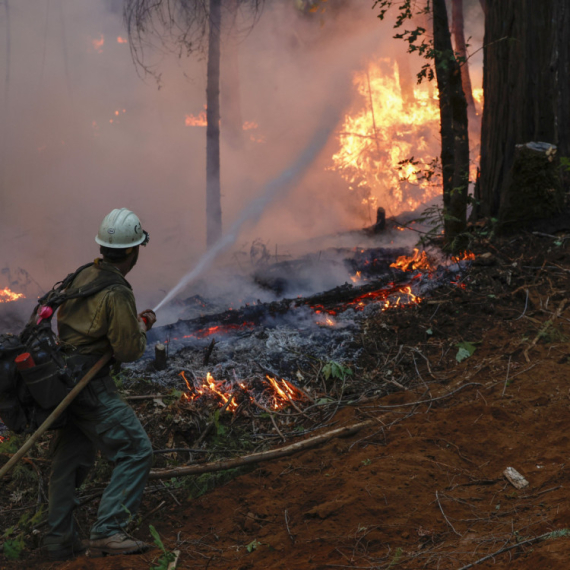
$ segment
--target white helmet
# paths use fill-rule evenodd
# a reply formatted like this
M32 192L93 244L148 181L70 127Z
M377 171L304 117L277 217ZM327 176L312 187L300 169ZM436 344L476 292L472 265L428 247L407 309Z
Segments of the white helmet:
M125 208L122 208L114 210L104 218L100 226L98 234L94 239L99 245L110 248L127 248L139 245L145 246L148 242L149 238L149 234L143 230L139 218L131 211Z

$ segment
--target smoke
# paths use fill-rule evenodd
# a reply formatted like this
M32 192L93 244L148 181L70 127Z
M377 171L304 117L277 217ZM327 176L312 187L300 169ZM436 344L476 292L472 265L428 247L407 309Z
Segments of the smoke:
M214 262L219 255L230 247L236 242L243 227L247 223L254 223L258 221L268 206L279 196L283 196L294 183L298 181L312 164L328 140L337 122L338 112L333 113L329 111L324 118L312 141L303 151L295 163L282 172L279 176L267 185L263 194L244 209L227 233L201 258L195 268L185 275L179 282L153 310L157 311L171 300L190 283L203 274Z
M198 54L180 57L164 52L151 52L147 62L161 76L160 90L152 77L141 78L132 61L120 12L115 1L65 0L20 0L10 3L10 58L0 59L0 83L10 71L10 85L0 85L0 110L4 141L1 160L4 168L0 200L0 269L25 270L34 284L25 291L31 298L99 254L94 238L102 218L114 208L126 207L136 211L151 236L150 245L142 251L138 267L129 276L140 305L155 306L202 257L205 247L205 128L185 126L186 115L199 116L205 105L205 60ZM237 226L243 230L233 248L244 249L257 237L274 249L363 225L354 214L344 180L327 169L336 144L332 134L347 107L346 90L351 88L351 72L359 68L371 57L394 50L391 27L381 27L368 2L328 2L330 9L322 14L301 14L292 2L269 2L257 25L239 44L240 83L245 145L238 151L224 138L222 142L222 206L226 240L235 241ZM5 45L6 22L0 10L0 45ZM324 108L336 109L324 128L321 120ZM311 160L296 163L305 148ZM310 142L316 133L322 133L318 143ZM292 165L299 167L296 175L290 177ZM256 204L256 215L245 205Z

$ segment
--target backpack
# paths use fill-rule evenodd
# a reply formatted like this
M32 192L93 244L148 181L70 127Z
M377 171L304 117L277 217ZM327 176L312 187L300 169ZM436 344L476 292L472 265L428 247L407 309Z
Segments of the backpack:
M59 307L68 300L92 296L112 285L119 284L130 286L122 276L114 272L102 270L95 280L81 287L71 287L72 282L85 269L95 264L89 263L81 267L56 284L49 292L39 299L28 322L20 335L0 334L0 421L17 434L35 431L76 384L75 375L67 364L59 340L52 329L52 318ZM64 412L49 429L58 429L64 426L67 418Z

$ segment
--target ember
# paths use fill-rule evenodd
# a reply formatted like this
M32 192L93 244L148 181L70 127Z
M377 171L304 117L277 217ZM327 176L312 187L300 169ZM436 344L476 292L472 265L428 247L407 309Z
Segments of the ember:
M421 298L413 294L410 285L397 285L391 284L385 288L363 294L347 304L356 310L363 310L366 305L370 302L383 302L384 306L381 310L387 310L391 308L400 307L421 303Z
M25 298L25 295L21 293L16 293L12 292L9 288L4 288L6 289L0 290L0 303L4 303L16 301L20 299Z
M208 328L198 330L192 334L182 336L181 339L196 338L201 339L206 338L214 334L226 334L241 329L253 329L256 323L250 322L244 322L240 324L230 324L213 326ZM164 341L166 344L171 341L176 341L181 340L177 337L169 340L168 339Z
M464 252L462 255L458 256L452 256L451 260L452 260L453 263L460 263L458 262L463 261L467 260L471 261L475 259L475 254L471 252Z

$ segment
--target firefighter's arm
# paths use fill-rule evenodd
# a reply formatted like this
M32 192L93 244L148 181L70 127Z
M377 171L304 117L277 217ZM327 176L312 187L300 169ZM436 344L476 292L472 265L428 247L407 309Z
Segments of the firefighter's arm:
M134 296L128 288L120 286L111 290L106 298L108 321L108 331L107 336L114 352L115 359L121 362L132 362L141 357L146 347L146 336L144 328L140 326L136 308Z

